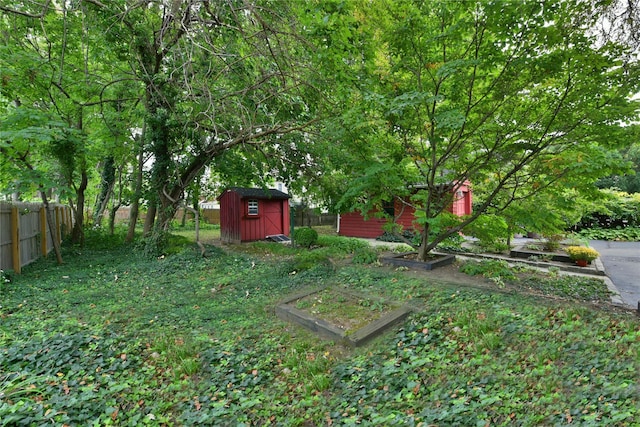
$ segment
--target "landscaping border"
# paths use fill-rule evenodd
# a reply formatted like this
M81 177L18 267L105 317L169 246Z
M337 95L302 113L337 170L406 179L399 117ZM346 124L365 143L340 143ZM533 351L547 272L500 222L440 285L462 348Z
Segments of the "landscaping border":
M383 264L395 266L399 266L417 269L432 270L436 268L443 267L452 264L456 261L455 255L447 254L434 254L437 258L424 261L420 260L408 259L404 258L408 255L415 254L417 252L405 252L392 256L384 257L380 260Z
M325 286L318 288L314 288L291 295L276 306L275 310L276 316L282 320L294 323L302 326L312 331L322 337L328 339L353 347L358 347L381 335L389 328L405 319L408 315L414 311L413 308L403 305L387 314L355 331L350 333L329 322L294 307L293 303L298 300L313 294L318 293L330 286ZM339 289L338 292L350 293ZM363 298L376 299L370 297L362 296Z

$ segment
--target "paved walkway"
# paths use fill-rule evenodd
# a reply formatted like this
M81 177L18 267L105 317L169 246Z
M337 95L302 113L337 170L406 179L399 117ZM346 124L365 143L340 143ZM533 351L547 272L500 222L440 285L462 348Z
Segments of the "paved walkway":
M618 291L624 305L633 308L639 308L640 300L640 242L623 242L594 240L590 242L590 246L598 251L605 270L606 275L611 279Z

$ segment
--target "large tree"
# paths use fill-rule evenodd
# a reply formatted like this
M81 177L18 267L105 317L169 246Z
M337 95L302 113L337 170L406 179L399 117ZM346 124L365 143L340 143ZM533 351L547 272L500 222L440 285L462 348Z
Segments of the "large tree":
M50 123L44 123L40 120L21 120L17 122L26 129L37 127L64 127L64 131L46 144L35 140L25 157L47 180L35 184L48 192L54 190L62 200L68 200L75 213L72 241L82 243L83 233L86 192L96 161L107 153L122 152L115 147L124 143L124 138L117 138L132 122L123 123L124 114L120 113L118 129L108 123L109 112L122 106L126 101L136 102L120 82L128 80L118 71L123 68L91 21L86 18L84 4L41 2L2 2L1 6L4 12L0 20L1 41L0 50L0 76L2 80L0 91L5 98L4 120L11 120L11 116L21 111L33 111L33 118L48 118ZM13 137L11 133L24 130L15 126L3 133L7 145L17 145L20 136ZM12 180L17 183L30 183L19 169Z
M300 131L316 120L316 112L321 104L318 74L309 61L311 46L305 42L297 23L298 5L270 1L242 2L232 0L217 2L185 1L128 1L106 2L85 0L60 6L50 1L6 4L1 7L16 24L15 38L7 37L17 54L36 50L52 70L51 87L68 96L67 104L77 113L76 126L85 117L99 117L112 132L113 138L138 130L142 132L135 154L140 158L137 177L142 177L140 166L148 153L152 167L148 177L146 197L150 212L157 212L154 232L159 235L166 231L187 187L215 159L231 151L256 151L255 147L282 144L286 135ZM140 121L135 121L135 115L123 114L122 125L109 125L106 109L121 111L133 105L132 98L137 98L143 111ZM89 135L89 141L100 141L95 152L107 157L119 150L103 147L110 143L101 131ZM104 191L100 192L96 206L102 209L110 192L113 174L105 172ZM36 46L21 46L18 41L26 35L32 35ZM73 91L58 81L78 83ZM141 195L143 186L136 178L136 194ZM85 109L94 106L100 109L91 116ZM121 139L132 145L130 136ZM245 164L244 171L250 170L251 165ZM70 29L77 29L73 38Z
M498 2L403 1L366 3L361 11L361 25L376 29L372 42L377 45L376 70L369 75L369 86L345 117L344 141L351 146L353 162L344 166L361 175L350 182L341 203L343 207L356 207L366 212L381 207L385 200L393 196L416 209L417 225L422 231L419 249L423 258L445 238L461 230L486 211L500 212L511 205L554 186L577 186L591 183L614 167L615 159L607 151L624 141L626 131L619 123L631 120L637 113L637 104L630 101L630 95L638 91L638 64L629 46L596 33L598 17L589 3L580 1ZM472 181L478 197L472 215L453 221L446 213L458 187L468 180Z
M135 4L106 5L94 3L90 8L100 16L100 22L109 23L103 28L107 38L129 61L131 75L141 84L145 115L144 137L145 149L154 156L150 178L149 204L157 210L156 234L166 231L187 187L212 160L232 150L277 143L281 135L298 131L313 122L315 106L309 103L309 97L318 92L308 82L308 76L314 72L308 65L306 47L298 37L295 17L284 3L275 4L226 1L216 3L188 1L184 2L147 2L143 8Z

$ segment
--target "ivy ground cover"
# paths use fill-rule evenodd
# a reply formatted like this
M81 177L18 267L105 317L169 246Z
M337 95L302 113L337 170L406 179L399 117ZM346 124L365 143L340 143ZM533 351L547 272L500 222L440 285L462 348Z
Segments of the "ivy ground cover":
M551 300L438 283L374 265L323 262L305 249L268 250L268 246L252 247L251 254L209 247L206 259L190 246L173 255L150 259L133 256L130 248L114 241L107 245L67 250L65 266L42 260L0 287L0 425L170 425L472 425L583 425L639 426L640 412L639 368L640 322L632 313L586 306L567 300ZM281 297L308 286L334 284L418 305L424 308L401 326L364 349L347 350L276 319L273 309ZM339 243L346 250L357 250L352 244Z

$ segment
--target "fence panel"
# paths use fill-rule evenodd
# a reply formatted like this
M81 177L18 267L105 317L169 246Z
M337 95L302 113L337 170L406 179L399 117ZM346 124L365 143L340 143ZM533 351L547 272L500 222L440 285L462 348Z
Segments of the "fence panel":
M53 247L53 237L60 241L72 230L72 218L69 206L50 205L50 211L55 224L55 236L52 236L47 225L45 212L42 204L26 203L16 203L0 202L0 269L9 270L20 273L22 267L49 253Z
M16 207L18 212L19 226L19 232L18 236L19 240L20 267L24 266L41 256L40 239L41 228L39 211L41 206L37 204L22 204Z
M335 226L337 222L337 215L325 213L319 213L316 209L306 208L296 208L294 212L295 212L295 226L317 226L330 225Z

